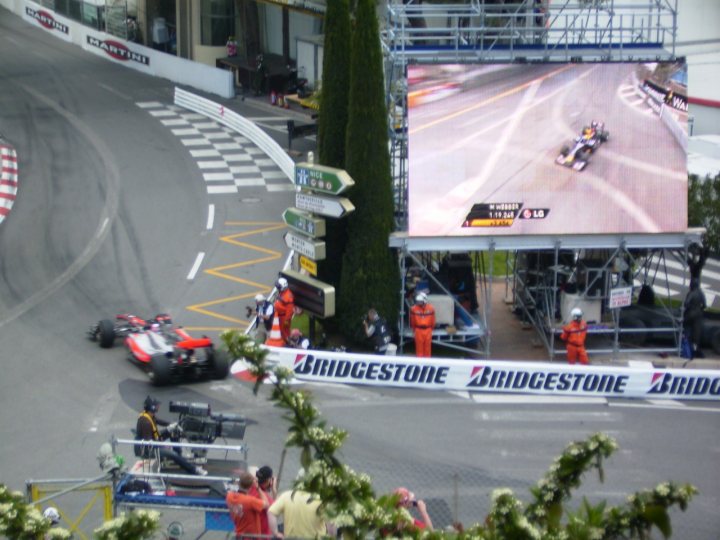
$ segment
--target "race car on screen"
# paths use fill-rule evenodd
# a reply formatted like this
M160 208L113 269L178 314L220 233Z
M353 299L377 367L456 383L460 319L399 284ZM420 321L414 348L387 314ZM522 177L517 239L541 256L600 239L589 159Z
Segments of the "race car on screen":
M159 314L154 319L146 320L131 314L121 314L116 316L115 321L105 318L89 328L88 335L91 340L97 341L102 348L112 348L117 338L122 338L128 352L128 359L144 368L154 385L161 386L180 379L225 378L229 371L228 359L224 351L216 350L209 337L193 338L182 327L174 326L171 317L166 314Z
M584 127L580 135L569 145L564 146L561 150L555 161L556 163L573 169L581 172L587 165L590 159L591 154L603 143L609 139L609 132L605 130L604 123L592 121L590 125Z

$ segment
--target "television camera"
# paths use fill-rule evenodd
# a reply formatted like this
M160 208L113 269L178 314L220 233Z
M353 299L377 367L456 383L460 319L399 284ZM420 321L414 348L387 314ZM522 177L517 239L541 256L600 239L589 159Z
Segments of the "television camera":
M243 439L247 423L245 416L234 414L212 413L210 405L206 403L194 402L169 401L169 411L179 415L177 424L181 430L182 437L192 443L212 444L218 437L225 439Z

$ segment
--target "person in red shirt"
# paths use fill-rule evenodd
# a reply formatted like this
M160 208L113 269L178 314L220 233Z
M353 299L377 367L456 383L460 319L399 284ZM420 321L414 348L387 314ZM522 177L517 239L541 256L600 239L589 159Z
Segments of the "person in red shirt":
M256 496L249 494L249 490L253 487L257 487L257 481L256 477L246 471L239 476L239 488L237 492L232 491L228 491L226 495L226 503L232 520L234 524L236 537L243 535L259 535L261 532L261 523L260 518L261 512L265 511L269 505L268 498L261 489Z
M427 302L427 295L421 292L417 294L415 303L410 310L410 327L414 330L416 351L416 357L431 357L432 332L436 322L434 307Z
M416 532L424 530L429 532L433 530L432 521L425 505L425 501L416 499L415 494L406 488L401 487L392 492L398 497L397 507L405 508L408 512L414 507L422 519L412 518L412 523L408 523L405 529L409 532Z
M248 490L248 494L252 496L260 497L260 491L264 492L268 500L268 506L269 508L277 497L277 492L272 469L267 465L259 468L256 473L257 482ZM271 535L268 519L267 508L260 512L260 526L262 535Z
M585 342L588 330L586 322L582 320L583 314L581 308L574 308L571 312L571 321L562 328L562 332L560 336L561 340L566 341L566 349L568 362L573 365L578 361L585 366L589 363L587 352L585 348Z
M278 293L274 305L274 312L278 317L280 325L281 336L284 342L287 342L289 337L291 321L294 313L294 296L290 288L286 278L281 277L276 281L276 286Z

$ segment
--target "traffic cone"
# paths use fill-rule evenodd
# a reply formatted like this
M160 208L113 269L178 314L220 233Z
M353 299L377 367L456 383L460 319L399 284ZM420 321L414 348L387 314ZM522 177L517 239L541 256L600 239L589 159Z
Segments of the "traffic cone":
M270 346L279 347L283 347L286 345L281 335L280 324L279 319L276 314L273 319L273 322L270 334L266 340L265 345Z

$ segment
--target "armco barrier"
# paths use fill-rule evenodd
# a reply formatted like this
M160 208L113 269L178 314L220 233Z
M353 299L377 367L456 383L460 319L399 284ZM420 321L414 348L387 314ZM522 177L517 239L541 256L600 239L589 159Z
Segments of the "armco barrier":
M175 91L174 104L206 116L236 131L249 139L268 155L278 166L289 179L294 179L294 160L269 136L252 122L224 106L176 87Z
M436 358L394 357L325 351L302 351L286 348L266 347L269 351L268 361L292 370L296 378L303 381L343 383L376 386L385 386L468 392L537 394L563 396L605 397L648 399L697 400L720 400L720 371L710 370L656 369L647 361L647 367L585 366L531 362L464 360Z
M12 208L16 198L18 190L18 179L17 156L15 149L4 138L0 137L0 223L2 223L9 213Z

